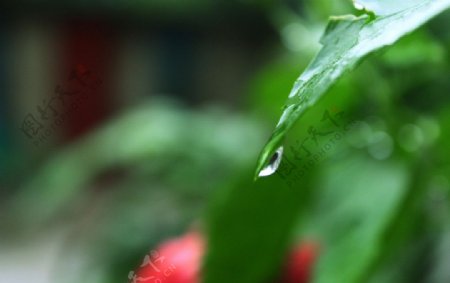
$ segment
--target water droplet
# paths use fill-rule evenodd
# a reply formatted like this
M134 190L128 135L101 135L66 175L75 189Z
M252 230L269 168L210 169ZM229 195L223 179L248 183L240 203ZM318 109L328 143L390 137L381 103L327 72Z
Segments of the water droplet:
M283 148L282 146L278 148L272 156L270 160L266 166L259 172L258 177L262 177L271 175L276 172L281 162L283 153Z

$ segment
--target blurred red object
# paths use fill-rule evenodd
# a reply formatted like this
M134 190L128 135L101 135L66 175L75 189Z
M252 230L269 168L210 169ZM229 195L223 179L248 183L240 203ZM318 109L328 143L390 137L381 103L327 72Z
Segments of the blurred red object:
M282 273L282 278L281 283L305 283L310 282L311 276L315 262L319 253L319 245L317 242L309 240L310 241L305 241L299 244L291 251L286 263L284 269Z
M135 283L141 282L156 283L164 282L167 283L195 283L200 282L199 276L202 262L202 258L205 248L205 242L203 236L197 232L190 232L178 238L176 238L165 242L158 247L157 250L152 251L145 257L143 262L136 273L131 272L129 276L130 282Z
M169 240L160 245L157 249L152 251L144 258L143 262L136 272L130 272L129 277L131 283L138 283L142 282L155 283L197 283L201 282L200 277L202 262L202 258L205 251L205 241L203 236L198 232L190 232L180 237ZM319 246L316 242L310 241L305 241L294 248L291 252L284 268L281 274L282 278L279 283L305 283L309 282L312 269L318 254Z

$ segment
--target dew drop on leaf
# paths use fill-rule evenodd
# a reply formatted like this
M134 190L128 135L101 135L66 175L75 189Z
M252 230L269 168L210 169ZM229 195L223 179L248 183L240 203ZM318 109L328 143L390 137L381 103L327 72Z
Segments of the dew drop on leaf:
M274 153L270 159L270 160L266 166L259 172L258 177L262 177L271 175L276 172L281 162L283 153L283 146L280 146Z

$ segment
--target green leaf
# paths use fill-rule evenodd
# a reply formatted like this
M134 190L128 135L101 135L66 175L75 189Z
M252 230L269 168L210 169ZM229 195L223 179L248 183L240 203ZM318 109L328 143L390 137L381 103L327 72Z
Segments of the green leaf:
M369 54L383 47L393 44L401 37L416 29L435 16L450 7L450 0L395 1L395 5L386 0L374 1L365 0L357 2L370 8L377 15L374 20L372 16L364 15L358 17L350 15L331 18L321 40L323 47L300 77L296 81L290 93L279 121L272 135L259 156L256 171L256 177L272 158L278 148L283 142L285 136L290 129L308 108L314 105L326 92L345 72L354 68L359 61ZM409 2L409 4L402 3Z
M302 190L294 190L285 185L280 185L278 178L266 178L254 183L247 179L237 183L234 187L225 190L221 190L208 213L208 253L206 257L202 283L246 283L277 282L267 280L277 276L278 269L288 245L300 212L307 202L308 189ZM309 180L303 180L306 184Z
M317 234L321 235L324 247L316 267L314 279L314 283L339 282L353 283L365 281L362 279L378 256L382 251L383 237L389 228L408 192L408 182L410 178L407 166L401 162L391 161L377 162L357 155L339 162L330 163L324 168L316 188L320 188L317 198L317 204L312 214L316 217L311 220L311 225Z
M206 178L196 172L205 173L198 167L211 168L213 163L221 163L221 174L217 174L218 179L224 173L236 172L243 166L248 166L257 153L250 150L242 152L241 148L243 143L260 144L263 139L260 126L248 118L228 115L224 112L211 109L202 113L188 111L165 102L149 101L111 121L107 124L78 142L58 152L40 167L36 174L24 182L23 186L13 201L9 220L16 222L26 222L21 226L36 227L58 214L77 199L86 195L86 191L98 175L115 168L125 168L129 167L134 169L141 164L152 161L162 163L161 159L168 160L177 160L177 166L171 166L171 171L166 180L178 172L187 170L179 160L185 158L189 160L189 166L197 184L198 177ZM185 176L181 184L186 187L189 179ZM204 183L209 183L203 179Z
M403 11L419 5L426 1L420 0L397 1L387 0L353 0L356 9L365 10L371 12L377 15L388 15Z

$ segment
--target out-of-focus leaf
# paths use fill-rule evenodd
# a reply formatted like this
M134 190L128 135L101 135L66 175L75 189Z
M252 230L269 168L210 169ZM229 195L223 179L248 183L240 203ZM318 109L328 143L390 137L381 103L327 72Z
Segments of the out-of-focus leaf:
M322 236L324 244L315 275L315 283L335 282L340 283L350 283L359 282L370 267L372 262L376 260L381 251L382 239L398 211L403 200L407 194L408 177L407 168L403 164L392 161L376 162L370 159L359 157L361 158L349 158L344 161L335 163L325 168L321 179L316 186L320 191L317 196L319 198L310 229Z
M399 41L382 56L384 63L393 68L410 68L421 65L433 67L437 70L436 66L444 64L445 60L445 50L442 45L424 30L420 30L410 35L406 36ZM426 71L431 72L428 68ZM430 66L430 65L434 63L434 65Z
M266 282L275 276L290 239L290 234L294 228L299 212L307 201L307 190L297 190L280 183L278 178L266 178L252 184L251 179L247 177L247 181L239 183L231 190L222 191L209 212L208 230L208 245L209 249L204 268L204 283L257 283Z
M153 160L160 164L169 163L166 169L173 173L186 168L173 166L178 158L190 160L190 166L198 169L196 183L198 188L198 179L204 177L205 182L210 176L205 177L206 171L201 171L200 167L213 169L213 174L222 180L231 172L236 172L248 166L256 155L255 151L242 149L242 145L250 144L254 145L262 144L262 131L258 124L244 117L231 116L222 111L213 110L197 113L163 103L153 102L142 106L123 115L79 142L59 152L39 169L36 175L25 183L19 195L13 204L13 214L17 222L28 221L36 224L41 223L72 202L78 199L81 190L87 187L98 174L116 168L129 168ZM179 181L185 186L189 178ZM174 174L165 174L169 178Z
M443 233L439 242L436 246L435 252L436 260L432 268L432 272L430 278L428 282L433 283L444 283L449 282L450 278L450 271L448 267L448 263L450 262L450 231L448 223L446 227L447 230Z
M435 1L431 0L425 0L416 5L403 5L403 10L399 11L388 8L384 9L375 9L375 11L389 13L380 15L372 20L372 16L364 15L359 17L351 16L332 17L321 40L323 47L312 62L295 83L290 93L280 119L272 135L262 151L258 160L256 171L256 177L272 157L283 141L286 134L293 125L308 108L314 105L319 98L324 94L333 83L347 71L351 69L363 58L369 54L385 46L391 45L404 35L416 29L441 12L450 7L450 0ZM381 6L384 2L370 1Z

